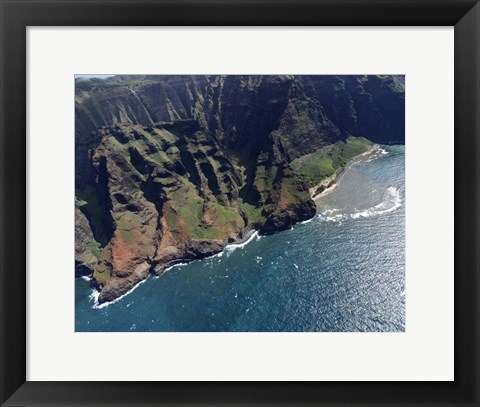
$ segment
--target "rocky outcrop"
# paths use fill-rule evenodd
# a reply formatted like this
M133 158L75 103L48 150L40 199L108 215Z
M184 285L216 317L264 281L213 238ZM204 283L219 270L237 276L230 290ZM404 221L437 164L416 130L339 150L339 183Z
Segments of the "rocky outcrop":
M93 273L93 280L100 291L99 302L110 301L126 292L150 273L159 274L173 264L215 254L253 229L268 233L288 228L315 215L315 207L306 185L291 168L290 161L327 145L356 134L381 142L403 142L404 91L402 77L325 76L119 76L111 79L78 82L76 92L76 193L79 204L76 210L76 265L80 273Z
M96 242L87 218L80 209L83 203L76 199L75 203L75 276L90 275L98 262L98 257L101 251L100 244Z

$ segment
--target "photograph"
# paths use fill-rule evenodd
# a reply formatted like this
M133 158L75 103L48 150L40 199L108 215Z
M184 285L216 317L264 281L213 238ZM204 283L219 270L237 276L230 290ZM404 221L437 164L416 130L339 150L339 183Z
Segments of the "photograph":
M480 220L480 0L368 1L157 0L31 1L0 0L2 34L0 44L0 283L1 287L0 406L162 406L283 407L402 406L480 407L479 356Z
M405 249L405 74L312 75L242 74L175 75L86 74L75 74L75 254L75 332L405 332L406 276Z

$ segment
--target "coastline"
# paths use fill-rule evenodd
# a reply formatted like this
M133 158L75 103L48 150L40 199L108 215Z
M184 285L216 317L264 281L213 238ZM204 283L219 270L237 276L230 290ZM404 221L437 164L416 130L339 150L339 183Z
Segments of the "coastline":
M161 279L150 276L143 286L128 294L111 306L105 305L100 309L93 308L92 290L83 279L77 280L75 332L178 332L248 332L263 331L286 332L301 331L334 332L359 330L357 314L353 313L350 326L343 318L345 308L337 306L339 299L335 295L341 295L346 307L352 305L351 292L337 289L346 279L338 270L346 270L355 282L357 277L366 277L351 289L357 294L358 306L366 310L365 319L372 331L403 329L405 296L403 250L397 250L396 242L402 242L404 214L402 209L396 214L388 214L379 221L375 218L349 219L354 207L342 208L343 201L350 205L348 191L361 190L359 202L378 186L363 174L376 176L382 186L396 186L404 194L401 161L396 159L397 151L381 145L389 154L382 154L382 149L373 157L366 157L344 174L334 194L326 198L325 207L338 208L332 215L316 215L313 219L298 223L294 229L260 239L255 238L242 250L226 251L223 255L179 266ZM326 300L332 299L330 307L321 308L325 303L318 300L315 304L322 312L322 324L314 320L304 322L306 294L313 298L317 295ZM357 238L347 244L345 239L353 236L364 239L378 251L378 257L357 246ZM388 303L399 318L394 320L390 313L382 320L374 318L386 310L383 305ZM376 310L371 308L372 292L384 300ZM378 273L379 278L374 281L385 281L386 286L369 284L372 280L371 273ZM325 219L339 213L349 217L335 222ZM384 265L388 262L396 269L386 276ZM262 318L268 313L280 318ZM280 297L292 299L288 301L274 301ZM328 267L318 272L319 263ZM375 195L371 203L373 207L378 201ZM366 272L359 274L357 265ZM342 261L348 255L353 261ZM398 232L398 239L390 235ZM385 247L385 257L380 250Z
M372 155L376 154L381 148L379 144L372 144L371 148L367 151L356 156L349 162L345 165L337 170L333 175L323 180L319 183L313 187L309 188L310 196L314 201L331 193L336 188L344 173L349 168L355 163L363 159ZM317 193L317 190L322 187L324 188L321 192Z
M145 279L141 280L130 288L130 289L118 297L110 301L98 302L100 292L96 287L92 287L92 292L90 297L94 302L92 308L97 309L101 309L113 304L126 297L142 284L146 282L152 274L154 278L158 278L168 271L175 267L186 265L194 261L217 257L222 257L224 253L245 247L245 246L256 238L260 239L259 231L255 229L247 229L242 231L240 235L231 242L226 244L221 251L209 256L186 259L176 259L164 265L165 268L160 273L154 273L150 272ZM81 278L87 281L92 281L92 276L82 276Z
M140 281L134 285L127 291L121 295L110 301L100 302L98 300L100 293L97 288L93 288L91 293L90 298L94 300L94 304L93 304L92 308L97 309L101 309L106 307L119 301L127 296L137 289L140 285L144 283L149 279L150 275L149 273L146 278Z
M241 232L239 236L232 241L226 244L223 249L211 255L203 257L189 258L181 258L173 260L163 265L164 269L162 271L154 273L155 278L159 277L174 267L179 266L186 265L194 261L216 257L221 257L225 251L229 248L235 247L236 248L245 246L247 244L257 236L258 236L258 231L254 229L246 229Z
M94 299L94 308L102 308L114 303L123 298L133 291L141 284L145 282L151 274L156 279L174 267L186 265L194 261L217 257L222 257L224 253L228 253L238 248L242 248L255 239L260 237L259 230L247 228L240 232L237 237L226 242L222 249L215 253L205 256L201 256L185 258L178 258L162 265L161 267L149 272L146 278L131 286L128 291L116 298L110 301L105 301L99 302L98 299L100 292L97 288L93 288L92 298ZM344 166L340 168L331 176L325 179L315 186L309 189L310 195L312 200L316 200L332 192L336 187L347 169L355 163L369 156L377 153L380 149L379 144L373 144L369 150L356 156ZM315 195L315 191L322 186L325 188L319 193ZM299 223L309 222L315 218L315 216L305 221ZM85 280L88 278L91 280L91 276L88 276Z

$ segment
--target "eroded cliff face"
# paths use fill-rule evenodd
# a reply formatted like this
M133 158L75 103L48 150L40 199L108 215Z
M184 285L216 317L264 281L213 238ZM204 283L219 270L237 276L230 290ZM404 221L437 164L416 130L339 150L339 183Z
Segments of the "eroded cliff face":
M311 218L315 213L315 206L303 181L298 178L288 163L294 159L349 136L364 136L379 142L403 142L404 104L403 77L263 76L127 76L108 81L90 81L78 84L76 94L76 149L77 239L76 245L77 272L92 272L95 283L101 291L99 301L109 301L123 294L152 272L159 274L167 267L178 262L211 255L223 249L227 243L240 239L254 229L269 233L288 228L297 222Z
M404 76L165 76L116 76L108 80L78 82L76 92L76 115L77 183L81 184L89 168L87 151L99 144L93 133L100 127L121 123L130 124L150 124L161 121L173 121L183 119L195 119L206 132L228 147L238 150L246 145L259 151L272 132L280 140L290 160L309 152L314 148L352 136L366 137L375 142L384 143L404 143Z
M88 220L84 213L80 210L81 205L86 203L84 202L79 202L76 198L75 207L75 272L76 276L90 275L98 262L98 257L100 253L100 245L95 240Z

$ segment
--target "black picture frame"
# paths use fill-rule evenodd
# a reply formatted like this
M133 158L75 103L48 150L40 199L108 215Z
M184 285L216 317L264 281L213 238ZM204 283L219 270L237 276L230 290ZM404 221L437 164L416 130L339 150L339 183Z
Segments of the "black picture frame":
M1 26L1 76L0 135L1 193L0 197L1 309L1 341L0 402L2 406L116 406L218 405L227 406L320 405L331 406L479 406L479 294L479 175L480 6L476 0L328 0L324 1L302 0L246 0L242 1L190 0L165 1L145 0L56 1L52 0L0 0ZM455 261L455 357L453 382L124 382L26 382L26 200L26 45L26 26L151 26L221 25L262 26L290 26L294 25L327 26L455 26Z

